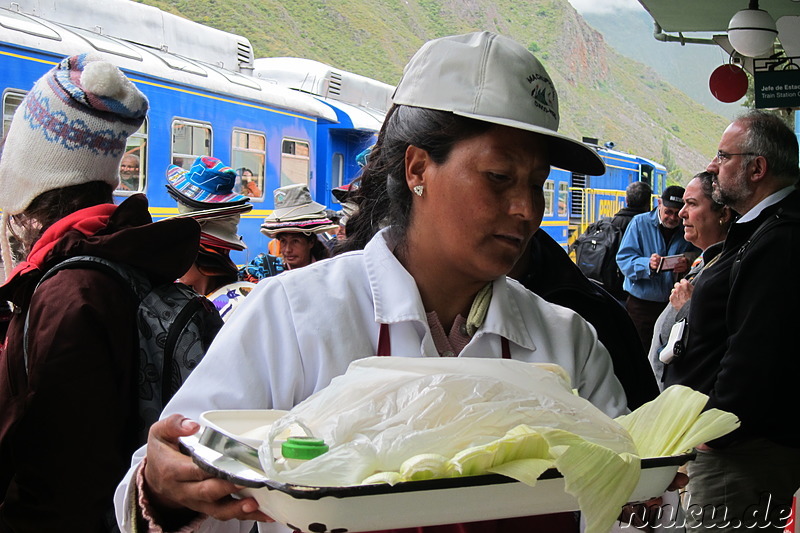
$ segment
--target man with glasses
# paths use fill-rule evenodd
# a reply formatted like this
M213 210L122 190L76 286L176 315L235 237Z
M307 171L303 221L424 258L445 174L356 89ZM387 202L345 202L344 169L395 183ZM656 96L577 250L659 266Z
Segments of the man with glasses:
M624 277L623 290L628 293L626 308L635 325L645 352L649 351L655 322L668 303L670 294L678 275L687 272L689 268L689 260L686 256L674 259L665 268L662 262L663 257L691 254L692 260L699 251L684 239L684 231L678 213L683 206L683 186L670 186L665 189L659 201L658 207L649 212L634 216L622 238L616 258L618 266Z
M682 384L710 395L706 408L718 408L737 414L742 426L735 432L699 447L697 459L689 464L689 529L725 531L738 527L783 532L792 495L800 486L800 432L797 391L800 368L796 335L800 292L800 194L796 188L798 180L798 140L790 128L777 116L760 111L752 111L736 119L723 133L718 152L706 169L714 175L713 197L742 215L731 228L719 260L698 279L692 295L684 353L665 367L665 385Z

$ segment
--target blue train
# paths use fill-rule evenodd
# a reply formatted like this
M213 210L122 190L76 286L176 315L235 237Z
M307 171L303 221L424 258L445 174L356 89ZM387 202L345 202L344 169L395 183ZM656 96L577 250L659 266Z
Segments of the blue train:
M303 58L255 58L248 38L207 27L129 0L75 0L55 2L17 0L10 9L0 8L0 61L4 135L14 111L34 81L65 56L86 52L97 53L120 67L148 97L152 106L145 123L129 140L121 168L122 183L116 194L121 199L141 191L149 197L151 214L157 219L177 214L176 202L166 193L166 169L171 163L187 168L199 155L213 155L239 171L241 192L250 196L255 208L241 219L239 230L249 248L232 256L241 265L266 248L268 239L259 232L260 223L273 207L273 189L293 183L307 183L315 200L337 210L331 189L354 180L358 172L355 156L373 143L390 103L393 86ZM647 180L657 194L666 185L665 167L646 159L596 146L609 171L602 177L588 177L553 168L546 186L547 210L542 228L564 246L592 220L614 213L624 202L624 189L632 180Z

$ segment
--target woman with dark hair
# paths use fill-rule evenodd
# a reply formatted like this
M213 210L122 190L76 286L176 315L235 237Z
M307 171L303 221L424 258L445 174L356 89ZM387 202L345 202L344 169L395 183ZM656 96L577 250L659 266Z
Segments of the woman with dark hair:
M653 337L648 357L660 386L663 390L664 362L676 354L674 342L683 342L678 332L689 313L689 304L695 283L705 269L716 262L723 247L724 241L734 220L733 210L713 199L713 175L705 171L695 175L687 185L683 196L684 205L678 213L683 222L685 239L703 251L684 278L675 284L670 296L670 302L658 318L655 325ZM673 345L667 346L672 331L676 324L678 329L673 337ZM662 355L665 350L669 351Z
M131 531L134 515L154 526L167 521L174 529L208 517L197 531L249 531L251 520L268 521L253 498L231 499L239 487L204 473L179 451L178 437L194 434L200 426L188 419L210 409L262 408L289 409L343 374L353 360L376 355L402 357L480 357L561 364L580 395L612 417L625 411L626 397L613 372L611 360L592 328L574 312L549 304L507 277L544 217L543 189L551 164L585 174L602 174L605 166L591 148L558 134L558 107L555 89L539 61L524 47L506 37L484 32L438 39L425 44L407 66L354 198L359 208L347 224L347 245L354 251L264 280L216 339L208 354L166 409L171 415L154 425L147 447L134 455L134 466L117 491L117 515L122 530ZM532 530L530 518L461 525L461 531ZM578 531L572 512L536 522L543 532ZM268 221L272 232L298 213L287 208ZM276 525L271 531L289 531Z

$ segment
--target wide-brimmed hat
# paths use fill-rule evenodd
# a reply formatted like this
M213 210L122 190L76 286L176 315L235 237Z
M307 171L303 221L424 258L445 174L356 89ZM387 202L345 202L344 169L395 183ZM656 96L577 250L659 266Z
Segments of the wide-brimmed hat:
M339 227L326 216L326 206L312 200L308 187L304 184L294 184L276 189L274 195L275 209L265 219L261 227L261 232L268 236L273 237L279 233L288 232L319 233Z
M333 196L336 201L340 203L344 202L347 197L351 191L351 184L347 184L336 187L331 190Z
M249 202L235 205L225 204L221 207L198 210L179 201L178 206L179 214L175 217L183 217L194 218L200 224L201 230L200 240L203 245L230 250L236 250L241 251L247 248L242 238L237 232L241 214L249 211L254 207Z
M276 222L306 218L313 218L320 214L324 214L325 206L317 202L313 201L307 185L303 184L294 184L275 189L273 193L274 199L274 211L267 216L266 221L276 221Z
M525 47L509 38L489 32L477 32L431 40L424 44L408 63L393 96L394 104L446 111L462 116L537 133L547 137L551 165L575 172L599 176L605 172L605 165L595 150L580 142L557 133L559 122L558 96L553 82L540 62Z
M197 203L202 207L207 207L201 204L242 203L248 201L248 197L232 192L237 179L235 171L218 159L210 156L199 156L188 170L175 165L170 165L167 170L167 189L178 200L188 204Z

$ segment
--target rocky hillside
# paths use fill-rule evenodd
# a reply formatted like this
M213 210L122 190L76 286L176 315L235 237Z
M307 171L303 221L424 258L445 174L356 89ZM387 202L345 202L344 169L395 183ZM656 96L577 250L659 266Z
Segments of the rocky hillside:
M598 138L600 142L613 141L618 149L647 157L667 165L674 181L683 182L705 166L728 120L708 111L659 77L654 71L615 52L597 31L591 28L566 0L291 0L144 0L148 4L199 22L249 37L258 56L299 56L317 60L392 84L399 80L403 65L422 43L433 37L478 30L490 30L510 36L527 46L545 65L558 88L562 114L561 131L578 138L585 136Z

